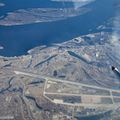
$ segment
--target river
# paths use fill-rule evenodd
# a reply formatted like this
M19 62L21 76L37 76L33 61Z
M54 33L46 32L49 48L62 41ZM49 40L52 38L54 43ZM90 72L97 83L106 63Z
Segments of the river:
M71 18L69 18L65 20L50 22L25 25L17 26L11 26L7 27L3 26L0 26L0 45L4 47L4 49L0 50L0 55L5 56L18 56L27 54L27 51L37 46L44 45L49 46L53 44L54 43L59 43L70 40L71 39L77 37L81 35L89 34L90 33L100 32L103 30L98 30L97 27L104 24L107 24L108 20L115 16L114 15L116 10L114 4L116 0L96 0L96 1L91 3L91 4L86 5L85 7L90 9L90 11L82 15ZM0 16L1 15L5 15L7 12L11 12L15 10L20 9L43 7L62 7L62 3L46 1L47 2L42 2L38 4L39 0L35 0L37 1L35 3L34 0L25 0L27 1L21 0L17 0L8 1L10 0L5 0L6 7L1 8ZM74 5L71 3L67 3L64 7L71 7ZM106 30L111 32L111 29ZM30 2L29 3L29 4L26 3Z

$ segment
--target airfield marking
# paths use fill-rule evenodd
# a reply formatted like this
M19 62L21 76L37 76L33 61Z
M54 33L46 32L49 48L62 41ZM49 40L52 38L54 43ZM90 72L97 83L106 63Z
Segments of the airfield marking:
M34 74L32 73L23 72L19 71L14 71L14 73L18 75L22 75L29 76L35 78L43 78L43 79L57 82L61 82L70 84L77 85L78 87L78 85L82 86L89 87L101 90L105 90L111 92L109 91L120 93L120 90L111 89L109 88L105 88L96 86L84 84L82 83L78 83L66 80L63 80L59 79L46 76Z
M101 107L101 106L109 108L109 107L111 108L118 107L119 104L115 103L114 105L114 101L112 93L113 91L119 93L120 93L120 91L118 90L111 89L107 88L98 87L98 86L89 85L81 83L71 82L73 81L63 80L59 79L46 76L34 74L34 73L23 72L19 71L14 71L15 74L19 75L23 75L32 77L37 78L41 78L45 79L45 83L44 87L43 96L50 101L55 104L60 104L64 105L77 106L92 107ZM70 103L63 103L65 102L61 103L55 103L55 101L51 99L47 96L44 94L47 94L46 92L45 91L46 85L48 81L52 81L66 83L76 85L88 87L97 89L101 90L105 90L110 92L111 93L110 96L106 96L112 99L113 104L88 104L80 103L78 104L74 103L76 104ZM59 94L58 95L60 94L58 93L54 93L53 94ZM83 96L85 96L83 93L82 97ZM91 95L86 95L86 96L90 96ZM103 96L98 96L101 97L105 97ZM94 97L97 95L93 95ZM49 94L53 93L51 93L47 93ZM115 99L117 97L116 95Z

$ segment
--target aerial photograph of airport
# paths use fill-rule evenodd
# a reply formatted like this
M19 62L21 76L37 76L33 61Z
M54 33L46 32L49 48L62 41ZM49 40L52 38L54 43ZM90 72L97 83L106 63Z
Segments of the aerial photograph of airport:
M0 120L120 120L120 0L0 0Z

